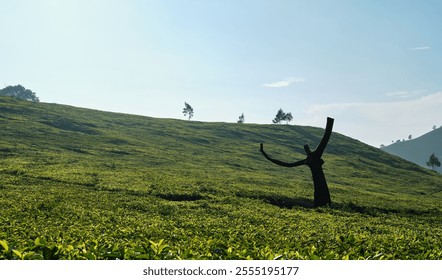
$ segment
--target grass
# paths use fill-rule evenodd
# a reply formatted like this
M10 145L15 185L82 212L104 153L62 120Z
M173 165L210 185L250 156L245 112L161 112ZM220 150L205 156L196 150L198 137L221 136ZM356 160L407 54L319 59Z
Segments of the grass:
M259 152L259 143L264 142L267 150L273 157L288 161L304 158L303 144L309 143L313 150L323 136L323 129L299 126L210 123L153 118L104 112L54 104L34 103L0 97L0 259L442 259L442 176L345 136L333 133L324 154L324 170L330 189L333 206L328 208L313 208L313 184L308 167L283 168L266 161Z

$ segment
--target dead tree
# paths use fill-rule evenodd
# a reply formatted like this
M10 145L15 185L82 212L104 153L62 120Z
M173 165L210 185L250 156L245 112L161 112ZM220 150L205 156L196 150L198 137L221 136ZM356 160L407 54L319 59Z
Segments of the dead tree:
M260 144L260 150L264 157L270 161L278 165L286 167L294 167L302 165L307 165L310 169L312 174L314 185L314 206L319 207L329 205L331 204L330 194L324 174L322 167L324 162L321 158L327 144L330 138L334 121L334 119L329 117L328 116L325 132L323 137L320 143L316 149L312 152L309 147L308 144L304 145L304 149L307 155L307 158L302 160L291 163L289 163L273 159L265 152L263 147L263 143Z

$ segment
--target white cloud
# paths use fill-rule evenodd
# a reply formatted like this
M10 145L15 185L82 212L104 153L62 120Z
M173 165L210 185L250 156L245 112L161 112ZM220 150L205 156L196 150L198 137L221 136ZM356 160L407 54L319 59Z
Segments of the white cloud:
M395 98L411 98L419 96L421 96L428 93L428 91L424 89L419 89L421 90L405 91L399 91L389 92L385 94L385 96Z
M408 49L411 50L415 50L413 51L424 50L428 50L432 48L429 46L422 46L420 47L413 47Z
M380 144L390 144L392 140L405 139L411 134L415 138L427 132L431 131L433 125L440 126L442 121L440 111L442 104L442 91L415 99L390 102L364 103L343 103L323 104L311 106L306 112L308 117L301 123L308 125L323 127L327 116L335 118L335 127L334 131L336 131L374 146L379 147Z
M385 95L388 97L399 97L401 98L410 97L410 93L407 91L397 91L395 92L390 92Z
M304 78L295 77L291 77L280 81L269 83L263 84L262 87L269 87L274 88L285 87L289 86L294 83L299 83L304 82Z

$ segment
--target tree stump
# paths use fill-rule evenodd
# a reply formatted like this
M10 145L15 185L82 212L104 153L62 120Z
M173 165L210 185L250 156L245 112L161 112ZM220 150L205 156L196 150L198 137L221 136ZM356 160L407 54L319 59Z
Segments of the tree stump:
M265 152L263 147L263 143L260 144L260 150L266 159L278 165L286 167L294 167L302 165L307 165L310 169L312 174L314 186L314 206L319 207L326 206L331 204L331 200L329 190L322 167L324 163L321 157L330 138L332 131L334 120L333 118L328 117L325 132L323 137L320 143L316 149L312 152L307 144L303 146L306 153L307 158L302 160L291 163L280 161L272 158Z

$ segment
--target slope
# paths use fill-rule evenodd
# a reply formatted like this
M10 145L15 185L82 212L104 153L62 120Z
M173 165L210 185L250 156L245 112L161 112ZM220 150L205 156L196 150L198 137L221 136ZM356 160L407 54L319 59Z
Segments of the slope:
M266 143L267 151L275 157L287 161L304 157L303 145L308 142L313 148L322 137L323 129L297 126L208 123L153 118L104 112L53 104L33 103L0 97L0 206L3 210L0 219L0 258L49 259L269 259L277 258L300 259L416 258L441 259L442 228L434 226L441 223L441 203L442 177L418 166L334 132L324 154L324 169L334 204L331 208L312 209L313 186L308 168L301 167L289 169L273 165L265 160L259 152L259 142Z
M383 150L389 153L393 154L424 167L427 167L426 163L429 159L430 155L434 153L439 157L442 156L442 128L438 128L419 137L408 141L398 142L390 145L383 148ZM440 167L435 171L441 172Z

